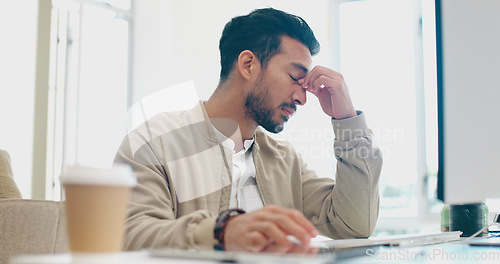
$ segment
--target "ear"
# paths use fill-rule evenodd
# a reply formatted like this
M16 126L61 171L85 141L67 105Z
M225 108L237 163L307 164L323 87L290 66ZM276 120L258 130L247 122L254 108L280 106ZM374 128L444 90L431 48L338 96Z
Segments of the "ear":
M237 63L237 68L240 74L244 79L249 80L259 72L260 68L260 62L253 52L249 50L245 50L240 53Z

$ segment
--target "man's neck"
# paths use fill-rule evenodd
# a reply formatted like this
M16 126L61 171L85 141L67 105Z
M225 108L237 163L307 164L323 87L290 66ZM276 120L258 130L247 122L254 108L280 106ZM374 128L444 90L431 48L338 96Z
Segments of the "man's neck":
M223 87L224 91L214 93L205 104L205 108L211 121L215 119L220 120L228 119L228 122L235 121L239 129L241 133L241 142L235 142L236 145L242 145L244 141L253 138L257 125L254 121L246 117L245 108L245 99L241 92L236 94L237 89L233 89L236 87ZM217 129L227 137L231 138L235 130L229 131L223 128L218 129L228 124L216 124L219 122L213 122Z

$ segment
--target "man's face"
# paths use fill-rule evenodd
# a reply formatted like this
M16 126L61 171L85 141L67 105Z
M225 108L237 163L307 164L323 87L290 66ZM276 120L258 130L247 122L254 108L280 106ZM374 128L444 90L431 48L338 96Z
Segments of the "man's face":
M296 81L305 77L311 64L311 55L309 49L299 41L286 36L283 36L281 42L282 52L273 56L269 61L266 68L261 70L257 79L251 91L247 94L245 103L247 116L253 120L268 131L274 133L278 133L282 131L285 123L296 110L296 104L303 105L306 101L306 91Z

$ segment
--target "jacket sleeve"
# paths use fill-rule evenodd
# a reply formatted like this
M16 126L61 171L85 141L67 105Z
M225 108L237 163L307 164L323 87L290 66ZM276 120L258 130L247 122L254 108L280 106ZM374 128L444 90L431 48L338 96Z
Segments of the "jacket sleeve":
M125 226L126 230L124 245L125 250L138 250L144 248L158 248L162 247L181 248L213 248L213 230L215 225L216 217L212 216L208 211L202 210L195 211L177 218L175 192L168 182L167 169L158 158L151 142L147 142L134 150L130 133L124 140L115 157L115 163L124 163L130 165L137 178L138 183L133 189L129 200L128 213Z
M380 176L382 164L382 155L378 149L372 145L372 132L367 127L363 114L358 111L358 116L341 120L332 120L335 136L334 149L337 165L335 181L330 178L318 178L315 172L307 168L306 164L302 160L303 202L304 214L315 224L321 234L334 238L368 237L373 234L378 216L379 208L379 200L378 181Z

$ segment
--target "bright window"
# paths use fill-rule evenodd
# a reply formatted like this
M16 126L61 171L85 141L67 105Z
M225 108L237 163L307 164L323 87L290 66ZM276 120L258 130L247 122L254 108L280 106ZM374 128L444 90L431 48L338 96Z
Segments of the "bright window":
M0 119L2 123L0 131L0 149L7 151L10 156L14 178L23 198L31 198L33 146L33 127L35 92L35 77L37 30L38 1L30 0L28 1L2 1L0 11L0 31L2 35L0 47Z
M57 200L61 192L58 178L64 166L74 164L96 167L110 167L119 146L126 133L126 113L129 106L130 88L130 60L131 40L130 23L132 9L130 0L99 1L81 0L73 1L54 1L53 16L53 25L57 30L57 59L55 75L58 80L56 91L65 95L59 96L53 104L62 106L54 110L64 118L54 119L54 139L52 143L53 169L46 176L53 179L53 192L46 196Z
M76 131L77 135L75 162L92 166L107 167L111 165L117 149L125 134L125 114L127 109L128 51L128 22L117 16L115 12L91 5L83 5L82 9L78 98L78 109L76 115L78 122Z
M380 147L384 155L384 163L380 184L381 201L380 208L380 223L384 225L384 219L406 218L421 219L436 211L435 188L435 163L437 148L434 144L435 131L435 99L432 95L435 84L432 74L435 69L435 61L433 56L434 40L423 39L422 14L428 11L428 4L421 10L421 0L366 0L364 1L339 1L338 10L338 30L340 70L347 82L356 107L366 112L369 127L373 129L375 134L375 144ZM434 30L431 23L428 29ZM427 32L426 37L433 36Z

